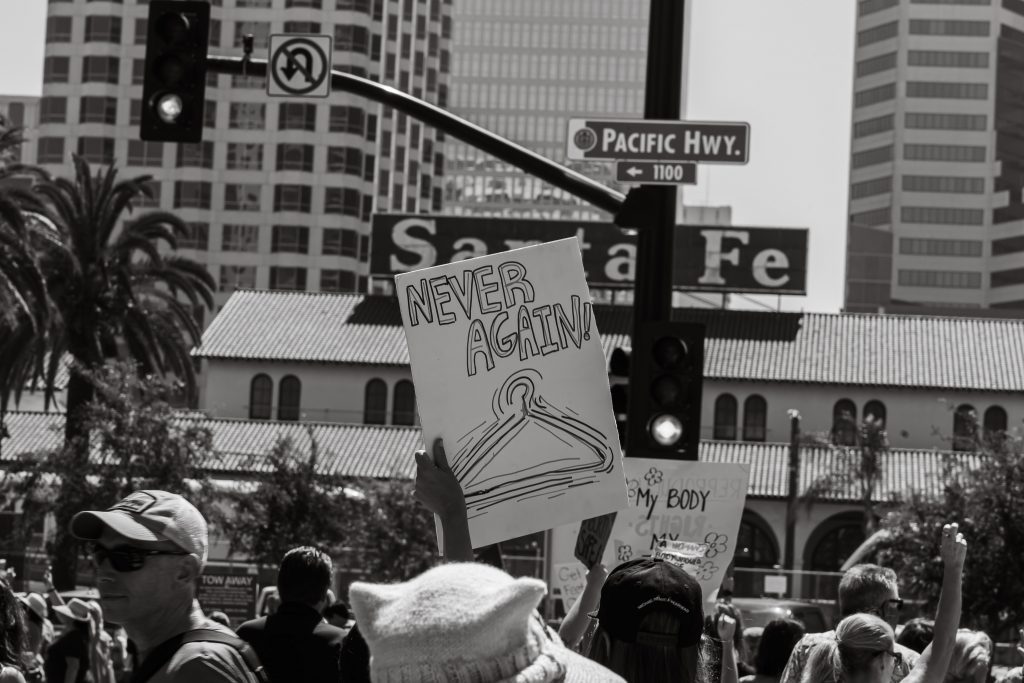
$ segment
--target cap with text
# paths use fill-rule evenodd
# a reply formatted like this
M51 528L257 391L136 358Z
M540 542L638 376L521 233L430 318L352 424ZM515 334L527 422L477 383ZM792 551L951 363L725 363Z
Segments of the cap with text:
M142 542L170 541L186 552L197 555L202 563L206 563L208 552L208 531L206 522L201 513L182 496L159 490L141 490L133 493L105 511L86 511L77 513L71 520L71 533L77 538L85 540L98 540L106 527L131 540Z

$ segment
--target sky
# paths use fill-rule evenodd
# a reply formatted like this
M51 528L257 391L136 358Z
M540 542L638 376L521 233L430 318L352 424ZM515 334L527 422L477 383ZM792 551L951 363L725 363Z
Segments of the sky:
M684 188L684 199L689 205L731 206L734 226L809 227L808 296L733 298L732 306L747 308L780 305L785 310L836 312L842 307L845 255L848 169L856 2L788 0L782 4L755 0L692 0L686 118L693 120L745 121L751 125L750 161L746 166L700 165L697 185ZM5 14L0 30L0 95L40 95L47 3L40 0L18 2L19 12Z

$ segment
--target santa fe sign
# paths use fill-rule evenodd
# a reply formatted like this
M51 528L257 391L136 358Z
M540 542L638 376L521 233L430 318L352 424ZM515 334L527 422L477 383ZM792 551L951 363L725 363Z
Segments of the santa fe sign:
M600 160L659 161L746 164L748 160L750 135L749 123L702 122L632 119L608 120L570 119L567 138L567 157L572 160Z

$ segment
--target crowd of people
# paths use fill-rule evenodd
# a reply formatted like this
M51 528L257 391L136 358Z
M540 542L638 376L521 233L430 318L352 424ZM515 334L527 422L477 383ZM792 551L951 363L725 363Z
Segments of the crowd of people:
M294 548L280 560L276 600L270 614L232 627L224 613L205 614L196 598L197 581L208 558L208 530L201 513L181 496L163 491L139 490L105 511L82 511L70 522L73 535L87 544L95 562L100 602L75 598L65 603L49 583L46 594L18 595L0 578L0 683L222 683L347 682L572 683L576 682L771 683L932 683L991 681L993 642L983 633L959 629L962 573L967 546L955 523L942 529L943 582L935 618L898 625L901 606L896 575L889 569L865 563L848 570L839 584L838 604L842 619L833 631L809 634L798 620L779 618L758 629L744 629L742 613L725 598L709 606L698 582L684 569L660 557L637 558L609 570L600 564L589 570L584 591L558 623L546 623L537 610L549 589L540 579L511 576L497 567L474 561L463 494L439 446L431 453L417 451L416 498L442 521L443 563L406 582L388 584L354 582L346 602L334 599L332 559L312 545ZM1004 680L1020 682L1019 669Z

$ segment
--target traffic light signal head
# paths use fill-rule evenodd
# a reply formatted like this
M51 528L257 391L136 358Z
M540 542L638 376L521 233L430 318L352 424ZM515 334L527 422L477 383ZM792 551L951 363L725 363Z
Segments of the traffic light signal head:
M140 137L144 140L176 142L200 142L202 137L210 15L210 3L206 0L152 0L149 7Z
M609 363L609 379L612 403L614 413L621 446L626 447L629 385L630 351L617 346L612 352Z
M649 323L642 326L633 347L628 418L629 426L626 454L631 457L654 457L697 460L700 437L704 326L690 323Z

